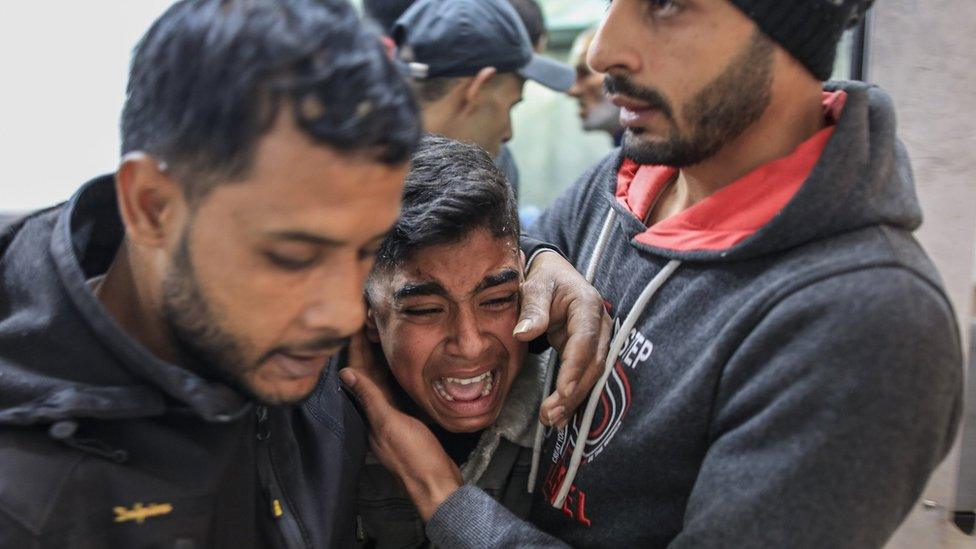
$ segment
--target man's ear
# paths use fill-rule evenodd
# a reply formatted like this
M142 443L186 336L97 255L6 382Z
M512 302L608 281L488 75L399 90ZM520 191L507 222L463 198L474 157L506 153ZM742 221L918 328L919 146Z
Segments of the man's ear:
M482 101L484 96L483 92L486 86L497 73L496 67L484 67L474 77L469 80L463 90L464 110L469 111L476 109Z
M367 312L364 330L368 340L375 344L380 344L380 339L372 308L367 305Z
M127 237L138 245L164 248L185 212L185 202L181 186L167 174L156 159L146 153L134 152L125 155L116 174L115 185L120 213L126 229Z

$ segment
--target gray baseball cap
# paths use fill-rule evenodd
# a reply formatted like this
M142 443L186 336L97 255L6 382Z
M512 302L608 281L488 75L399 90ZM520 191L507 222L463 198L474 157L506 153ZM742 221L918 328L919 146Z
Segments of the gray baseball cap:
M395 22L391 34L398 48L398 58L407 64L410 76L420 78L473 76L486 67L495 67L499 73L513 72L557 91L564 92L572 86L575 79L575 70L570 66L537 54L533 50L528 34L516 11L507 0L418 0Z

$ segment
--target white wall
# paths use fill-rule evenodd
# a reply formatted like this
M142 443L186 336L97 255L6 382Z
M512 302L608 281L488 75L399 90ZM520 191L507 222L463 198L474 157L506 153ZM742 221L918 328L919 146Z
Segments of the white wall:
M976 3L966 0L883 0L875 3L870 40L869 79L886 89L893 97L899 121L899 134L911 155L919 196L926 220L917 235L940 270L963 327L968 331L972 309L973 257L976 246L976 183L976 71ZM966 537L947 522L947 514L956 504L973 505L976 486L965 486L957 493L960 454L956 450L934 475L922 498L930 505L919 505L889 545L889 549L958 549L976 547L976 538ZM976 429L976 406L968 402L968 429ZM976 464L970 454L964 454L964 471L971 477Z
M0 64L3 74L0 84L0 212L32 209L64 200L81 184L93 176L114 170L118 157L118 126L130 53L139 38L149 25L174 0L3 0L0 4Z

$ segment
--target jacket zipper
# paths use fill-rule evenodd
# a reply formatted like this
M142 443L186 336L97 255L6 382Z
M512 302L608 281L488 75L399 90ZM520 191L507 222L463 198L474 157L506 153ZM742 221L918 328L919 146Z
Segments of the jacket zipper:
M256 411L258 421L257 430L258 449L257 454L257 464L259 477L270 507L269 511L283 538L287 549L305 549L309 547L305 542L298 521L296 511L285 506L286 499L280 483L271 450L271 430L268 418L268 410L266 406L257 406Z

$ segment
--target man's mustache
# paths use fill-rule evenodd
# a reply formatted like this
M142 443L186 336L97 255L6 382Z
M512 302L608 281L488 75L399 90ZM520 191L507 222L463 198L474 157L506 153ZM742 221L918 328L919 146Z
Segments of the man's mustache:
M604 79L604 90L607 95L619 94L640 101L647 104L649 109L653 109L661 111L668 118L673 119L673 111L668 101L661 93L653 89L644 87L635 83L629 78L625 76L606 75Z
M351 336L340 336L331 334L319 338L312 341L303 343L299 345L289 345L277 347L266 354L266 358L278 353L289 354L313 354L325 351L334 351L346 347L351 340Z

